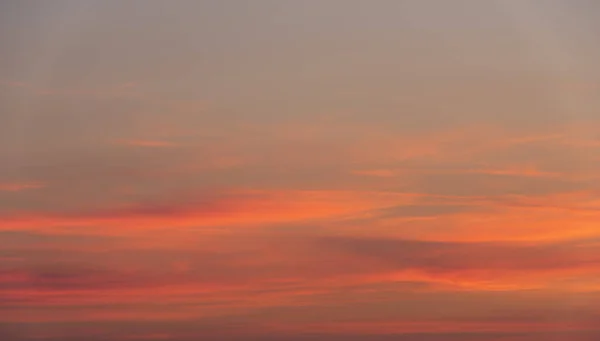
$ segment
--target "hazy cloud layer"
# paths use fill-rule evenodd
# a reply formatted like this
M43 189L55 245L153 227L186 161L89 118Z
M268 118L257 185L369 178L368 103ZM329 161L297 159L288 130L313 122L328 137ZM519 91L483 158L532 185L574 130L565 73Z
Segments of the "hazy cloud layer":
M0 339L8 341L209 340L364 340L487 341L596 340L600 286L600 186L600 133L598 6L590 1L357 1L174 1L58 0L51 3L12 0L0 3L0 230Z

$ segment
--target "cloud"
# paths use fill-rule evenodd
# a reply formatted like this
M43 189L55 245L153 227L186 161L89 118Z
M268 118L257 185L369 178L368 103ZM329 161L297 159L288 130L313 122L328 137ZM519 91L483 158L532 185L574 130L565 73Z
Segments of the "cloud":
M485 174L503 176L509 176L532 177L542 177L557 178L564 175L557 172L553 172L541 171L537 169L533 166L523 166L521 167L504 168L496 169L491 168L487 169L475 169L465 170L465 173L481 174Z
M414 180L410 187L423 192L436 195L461 196L488 196L521 195L531 196L550 195L558 193L570 192L589 189L589 183L563 178L544 177L536 176L497 176L498 174L483 173L481 172L474 173L438 172L431 174L424 174Z
M371 286L385 284L410 284L404 290L517 290L534 287L572 288L568 280L577 278L592 284L586 277L600 273L600 257L596 254L597 243L588 241L538 244L524 243L464 243L333 236L314 236L296 233L279 235L265 232L261 234L249 234L235 238L223 236L202 242L166 244L161 247L142 247L134 242L125 248L112 248L110 259L102 256L102 248L67 249L79 260L75 262L57 252L60 245L43 252L23 248L24 260L13 265L11 269L1 273L3 289L24 289L32 286L43 291L70 290L88 290L99 291L114 290L128 292L134 289L146 294L161 286L167 296L176 291L183 295L204 292L213 296L211 300L219 298L219 292L240 293L234 297L241 303L242 296L252 292L273 297L294 297L294 293L309 292L309 297L321 291L338 291L351 287L367 289ZM211 245L216 251L209 251Z
M37 96L49 96L59 98L76 98L99 99L114 99L130 97L140 97L142 95L136 82L125 82L125 83L95 87L48 87L38 86L31 84L25 84L23 87L30 91L33 94Z
M0 183L0 191L13 192L17 192L36 189L44 188L45 186L43 183L39 182L7 182L3 183Z
M369 259L391 271L399 271L398 278L402 278L402 271L406 272L408 276L415 271L433 280L437 277L443 281L449 279L458 283L462 280L468 282L474 280L497 282L531 283L544 284L546 280L555 276L575 276L588 273L600 273L600 258L595 251L598 246L594 243L554 243L534 244L512 243L467 243L445 242L429 242L410 240L398 240L375 238L337 237L325 237L317 240L323 250L340 250L361 259Z
M146 279L141 276L132 276L127 274L92 266L88 264L67 263L65 264L50 264L46 265L40 264L33 265L25 269L22 268L10 270L5 270L0 273L0 288L4 291L11 289L18 289L20 290L31 289L39 291L88 290L92 290L97 291L110 289L131 287L131 281L137 281L138 287Z
M167 141L155 140L119 140L118 143L124 145L136 147L160 148L169 147L174 147L178 146L176 143Z
M374 209L387 207L412 200L411 196L395 193L367 192L321 191L235 191L229 194L199 197L188 202L181 202L162 204L137 204L109 209L84 212L43 214L34 212L9 216L5 216L0 228L6 230L26 230L31 229L38 230L51 229L55 227L79 227L87 233L87 228L102 228L108 233L142 230L146 228L201 227L215 227L237 225L254 226L264 224L307 221L317 219L328 219L356 214Z
M394 177L398 175L398 172L388 169L371 169L369 170L360 170L352 171L352 174L359 175L376 177L387 178Z
M426 332L447 333L451 332L536 331L551 327L560 330L591 325L599 295L595 292L571 291L565 280L585 282L600 274L600 258L597 252L597 241L550 243L464 243L356 237L305 231L290 233L266 232L224 235L206 240L197 234L173 230L168 235L179 235L180 244L158 235L159 244L145 246L133 238L127 243L65 248L61 244L20 250L27 259L0 271L0 318L4 321L53 324L66 323L135 323L141 321L156 323L189 323L221 318L232 323L238 319L259 327L252 333L267 332L277 335L295 334L299 330L336 335L364 335L380 333L399 334ZM581 318L555 324L551 317L565 310ZM560 302L575 302L569 307Z
M453 214L476 213L483 211L489 211L491 207L482 205L476 205L476 203L468 204L461 204L459 203L455 204L449 203L451 204L415 204L403 205L387 208L372 212L373 216L379 218L401 217L405 218L412 217L440 217Z
M478 195L471 193L464 195L413 193L413 200L384 208L371 210L357 216L328 223L326 227L328 231L345 235L445 242L556 242L586 238L594 238L600 235L595 223L600 216L600 205L596 199L597 195L595 190L585 190L535 195L528 194Z
M30 87L30 84L25 82L16 81L12 81L0 80L0 84L13 88L26 88Z
M288 332L308 332L318 334L343 335L362 335L369 336L382 335L397 336L411 334L417 341L419 334L425 334L430 337L437 334L442 335L464 333L460 339L464 340L469 334L477 334L481 337L487 333L501 334L506 332L515 333L565 332L591 328L592 323L575 323L571 321L567 322L549 323L540 322L536 323L518 322L510 323L502 322L440 321L409 321L399 320L395 321L360 321L338 322L307 324L289 328Z

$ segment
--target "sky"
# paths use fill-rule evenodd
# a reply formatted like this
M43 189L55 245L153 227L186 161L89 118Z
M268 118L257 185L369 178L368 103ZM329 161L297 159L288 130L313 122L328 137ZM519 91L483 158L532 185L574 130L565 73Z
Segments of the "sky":
M584 341L600 339L600 66L600 3L590 0L305 0L53 0L3 0L0 4L0 334L2 341L254 340L281 341L542 341Z

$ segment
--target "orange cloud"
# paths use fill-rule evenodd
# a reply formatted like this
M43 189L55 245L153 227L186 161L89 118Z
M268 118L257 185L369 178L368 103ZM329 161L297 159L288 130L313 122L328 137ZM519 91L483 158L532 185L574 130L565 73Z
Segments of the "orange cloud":
M388 290L397 291L399 286L406 292L415 291L447 292L458 291L508 291L536 289L572 290L572 281L579 279L578 286L582 292L586 282L589 290L598 282L589 279L600 273L600 257L593 242L541 244L523 243L459 243L334 236L316 237L311 234L282 234L261 233L237 238L225 236L210 241L214 251L200 243L141 248L135 243L110 249L111 257L120 261L116 265L107 263L102 249L67 249L80 263L50 260L32 265L27 259L0 273L0 296L21 302L21 306L103 304L163 302L175 304L196 299L226 310L234 307L252 309L265 306L323 305L325 295L348 292L337 298L332 295L333 302L353 302L355 293L363 300L385 289L381 285L389 285ZM402 287L402 283L418 283L417 288ZM50 249L46 254L58 259Z
M436 241L459 241L472 242L495 241L555 241L586 238L592 238L600 236L597 222L600 217L600 213L591 211L577 212L559 208L502 208L494 209L484 206L479 211L474 207L472 212L458 212L447 214L430 214L402 215L373 218L371 222L364 221L350 222L338 228L339 233L386 236L400 238L412 238Z
M465 170L466 173L486 174L495 175L518 176L531 177L548 177L550 178L559 177L564 174L554 172L550 172L542 171L538 170L535 166L529 165L527 166L515 167L492 169L494 168L485 169L481 169Z
M600 202L595 191L575 191L545 195L462 196L416 194L413 202L401 204L393 207L366 212L356 219L329 225L330 230L346 235L383 236L393 238L414 239L436 241L474 242L521 241L556 241L600 237L597 221L600 217Z
M590 127L578 127L556 126L548 131L530 132L519 132L488 125L472 125L426 132L418 131L402 134L381 127L377 128L364 129L356 132L351 148L357 161L380 164L383 162L392 163L412 161L424 161L453 164L459 162L476 162L480 156L501 151L529 146L534 147L538 146L566 148L583 148L597 145L597 141L592 139L583 139L573 132L589 131ZM538 170L527 167L518 167L514 169L508 169L507 172L528 175L541 175Z
M534 282L543 283L548 279L564 276L579 276L592 273L600 273L600 257L596 253L597 244L583 241L564 243L540 243L536 244L516 243L470 243L430 242L376 238L326 237L318 240L324 250L339 250L362 259L370 260L372 268L380 270L380 274L392 274L397 271L397 279L410 280L436 281L438 277L441 281L454 280L460 285L462 279L469 284L481 283L484 288L487 283L530 284Z
M351 172L352 174L366 176L385 178L396 177L403 174L415 176L421 174L431 174L440 173L444 174L453 173L481 174L505 176L535 177L546 178L557 178L566 175L561 173L543 171L532 165L525 165L523 166L519 166L499 168L479 168L450 169L442 169L438 170L434 168L426 169L406 169L400 170L396 169L373 169L355 170Z
M161 205L134 205L94 212L43 214L35 212L5 217L0 225L0 229L9 230L22 229L47 230L56 227L79 227L84 232L92 232L86 228L96 228L94 232L115 233L121 234L148 228L199 227L218 227L236 225L250 226L264 224L299 222L317 219L323 219L347 216L379 208L392 206L412 201L412 196L403 194L370 192L300 191L241 191L225 197L212 200L201 200L196 203Z

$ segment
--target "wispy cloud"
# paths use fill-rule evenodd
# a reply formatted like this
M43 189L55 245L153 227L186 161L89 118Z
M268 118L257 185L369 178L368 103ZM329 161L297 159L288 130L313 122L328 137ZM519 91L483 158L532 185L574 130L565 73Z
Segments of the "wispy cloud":
M118 140L117 143L123 145L135 147L158 148L176 147L179 145L173 142L161 140Z
M389 169L368 169L364 170L358 170L352 171L352 174L364 176L377 177L384 178L388 178L397 176L399 173L393 170Z
M119 233L124 233L147 228L186 227L210 227L234 225L249 226L287 222L300 222L313 219L323 219L355 214L374 209L392 206L412 199L404 194L368 192L318 191L239 191L220 197L202 199L181 204L144 204L87 212L77 212L69 214L42 214L34 212L7 217L0 224L0 229L44 229L54 226L102 227L105 232L111 231ZM106 228L115 227L115 230Z
M44 86L30 82L16 81L0 81L0 84L13 88L18 88L23 90L32 95L44 97L49 96L59 98L112 98L133 97L131 96L139 97L141 94L139 90L139 84L133 81L123 82L118 84L93 87Z
M135 246L112 248L110 257L100 250L89 249L69 250L70 256L59 261L57 254L43 261L24 261L0 272L0 299L11 306L17 305L29 314L12 316L0 308L0 316L6 321L134 321L138 319L184 321L195 318L205 318L241 314L259 314L267 309L292 312L299 310L317 319L324 314L338 318L345 316L343 307L355 307L354 316L365 318L372 314L373 322L383 322L397 332L408 331L401 316L412 316L417 326L435 319L440 310L426 309L434 301L464 299L464 306L448 305L440 308L443 314L460 313L476 330L485 307L471 301L479 299L485 302L503 293L507 298L505 307L523 303L523 309L538 309L521 302L528 291L534 289L551 297L553 292L572 288L567 281L583 281L600 273L600 259L593 241L553 243L460 243L327 235L318 236L305 232L300 234L223 236L209 244L199 244L195 248L172 245L168 247L140 248ZM398 306L396 319L386 322L385 314L375 307L386 304ZM571 293L581 298L594 291ZM49 314L56 307L62 308L63 314ZM533 316L528 317L542 324L547 320ZM415 317L415 304L424 306ZM593 312L591 303L586 315ZM155 260L147 263L148 256ZM183 258L186 266L180 266ZM339 332L344 330L330 326Z
M511 176L553 178L558 178L562 176L566 177L566 175L562 173L556 172L551 172L539 170L538 168L533 165L524 165L522 166L518 166L503 168L490 168L468 169L464 171L465 173L484 174L504 176Z
M1 183L0 181L0 191L13 192L17 192L29 190L33 190L42 188L46 187L44 186L46 185L40 182L7 182Z

